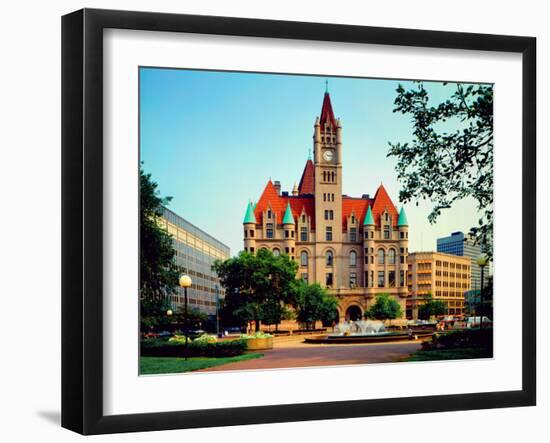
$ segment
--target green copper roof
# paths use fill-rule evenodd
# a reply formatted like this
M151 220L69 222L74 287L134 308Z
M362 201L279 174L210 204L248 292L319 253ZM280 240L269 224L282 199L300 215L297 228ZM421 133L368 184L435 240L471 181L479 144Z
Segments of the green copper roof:
M283 219L283 225L286 224L294 224L295 222L292 213L289 201L287 204L287 206Z
M404 209L404 207L402 207L399 214L398 222L398 226L408 226L408 222Z
M256 224L256 219L254 213L254 209L252 203L253 202L249 202L243 222L243 224L251 223Z
M372 212L370 205L369 204L365 218L363 224L364 226L371 225L375 225L375 224Z

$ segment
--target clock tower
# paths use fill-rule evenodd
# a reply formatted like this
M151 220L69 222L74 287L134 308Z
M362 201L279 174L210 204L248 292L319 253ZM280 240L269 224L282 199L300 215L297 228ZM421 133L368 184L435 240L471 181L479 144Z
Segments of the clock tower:
M326 284L332 282L331 287L338 287L343 284L342 278L337 271L341 253L339 246L342 242L342 129L340 120L335 118L328 89L324 94L321 115L315 120L313 140L314 147L315 189L316 256L325 258L317 261L316 274L321 277L324 273ZM331 260L326 258L328 251L332 254L332 266Z

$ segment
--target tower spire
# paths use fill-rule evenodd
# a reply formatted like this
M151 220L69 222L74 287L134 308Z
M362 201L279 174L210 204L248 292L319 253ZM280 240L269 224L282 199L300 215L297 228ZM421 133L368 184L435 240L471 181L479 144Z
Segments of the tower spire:
M328 93L329 92L328 85L328 79L326 79L325 84L326 88L325 89L325 93Z

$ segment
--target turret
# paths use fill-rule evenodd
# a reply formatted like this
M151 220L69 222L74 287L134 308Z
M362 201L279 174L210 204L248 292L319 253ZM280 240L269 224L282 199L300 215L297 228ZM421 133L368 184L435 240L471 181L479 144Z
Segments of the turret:
M400 272L399 275L398 285L400 288L400 296L402 291L406 290L407 286L408 254L408 222L404 208L402 207L399 213L398 221L397 225L399 233L399 257L398 261L399 271L403 271L403 280Z
M295 226L295 222L291 208L289 201L284 214L282 223L284 232L284 243L285 253L294 259L295 255L295 243L296 237Z
M292 190L292 196L298 196L299 192L298 187L296 183L295 182Z
M243 222L244 232L244 245L245 251L251 252L255 252L256 234L256 220L254 212L254 207L251 201L248 204Z
M369 204L363 223L363 232L364 262L364 267L366 275L365 287L371 288L375 287L375 267L374 258L375 254L374 247L375 223L372 211Z

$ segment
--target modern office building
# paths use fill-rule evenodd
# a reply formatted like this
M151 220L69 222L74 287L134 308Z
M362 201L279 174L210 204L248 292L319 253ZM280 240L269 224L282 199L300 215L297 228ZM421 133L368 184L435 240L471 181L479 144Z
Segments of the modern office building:
M408 281L409 295L406 305L407 318L418 319L418 309L430 295L434 300L442 300L447 306L447 315L460 315L464 313L465 294L471 289L471 263L470 258L437 252L415 252L408 255Z
M328 90L324 96L320 117L315 119L313 137L313 158L307 159L299 185L294 185L292 192L282 192L280 183L269 180L256 206L249 202L243 222L244 234L244 250L252 253L263 248L269 249L275 254L286 254L299 264L298 277L312 283L317 282L324 286L339 299L339 319L356 320L363 317L364 313L375 301L377 294L388 294L401 304L404 312L407 289L408 222L404 210L398 211L383 185L379 186L373 197L365 193L360 197L351 197L343 194L343 141L341 120L335 118ZM372 174L376 172L368 169L368 163L364 174ZM278 159L286 165L290 159Z
M480 289L481 281L481 268L477 264L476 260L482 251L481 246L475 244L471 236L467 235L460 231L454 232L449 236L440 238L437 239L437 251L458 256L470 257L472 266L471 279L471 286L472 290L476 291Z
M201 311L209 315L216 315L216 309L217 297L223 298L225 293L216 274L211 268L215 259L227 259L230 255L229 247L165 207L159 223L172 236L174 248L176 252L176 264L181 273L186 273L192 278L192 285L188 290L188 306ZM174 312L184 306L184 292L183 288L178 287L176 294L171 296L171 302Z

